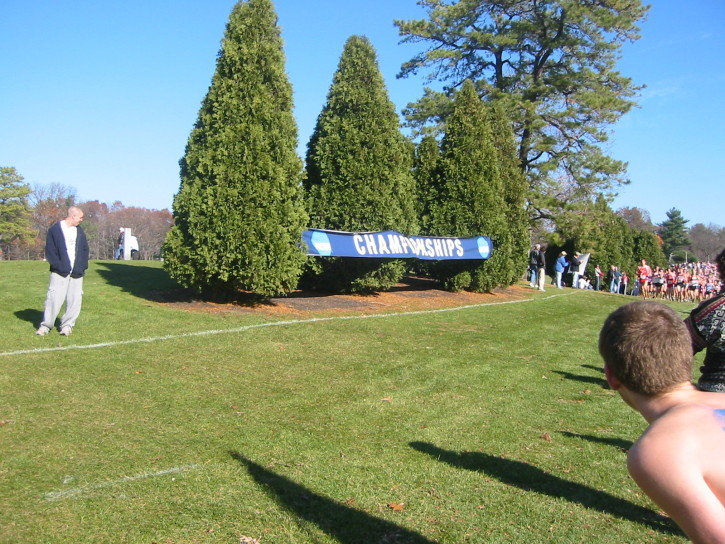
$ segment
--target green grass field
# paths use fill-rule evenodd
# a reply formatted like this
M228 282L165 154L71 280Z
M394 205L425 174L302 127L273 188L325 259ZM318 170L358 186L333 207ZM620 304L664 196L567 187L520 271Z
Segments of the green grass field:
M155 302L174 299L175 287L157 262L93 262L85 281L84 309L72 336L35 337L49 276L46 262L0 262L2 347L0 358L0 543L389 543L605 543L686 542L680 531L641 493L625 472L625 452L646 424L605 386L596 344L599 329L608 312L632 298L574 290L531 292L529 299L511 304L477 306L449 311L367 318L311 320L353 314L329 312L293 317L253 311L193 311L184 305ZM677 304L684 315L692 305Z

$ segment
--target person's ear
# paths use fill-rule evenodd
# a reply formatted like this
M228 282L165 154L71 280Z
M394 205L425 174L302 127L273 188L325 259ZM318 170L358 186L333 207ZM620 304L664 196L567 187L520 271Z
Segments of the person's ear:
M620 388L621 384L607 364L604 364L604 371L607 382L612 390L616 390Z

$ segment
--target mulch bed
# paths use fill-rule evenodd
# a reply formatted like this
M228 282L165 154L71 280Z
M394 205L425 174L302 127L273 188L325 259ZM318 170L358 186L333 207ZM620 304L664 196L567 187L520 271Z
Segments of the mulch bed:
M284 297L277 297L264 301L254 297L242 298L236 301L223 304L194 299L188 295L162 300L155 301L178 306L189 311L226 312L253 312L279 316L336 315L414 311L445 308L493 302L500 302L525 298L529 295L531 290L521 285L515 285L505 289L497 289L490 293L450 292L439 289L434 281L422 278L410 278L405 279L388 291L367 295L352 295L330 294L297 290Z

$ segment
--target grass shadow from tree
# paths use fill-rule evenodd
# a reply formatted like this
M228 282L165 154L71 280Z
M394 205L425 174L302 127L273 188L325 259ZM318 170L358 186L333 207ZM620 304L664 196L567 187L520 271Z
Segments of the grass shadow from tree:
M162 268L145 267L121 262L98 262L98 273L109 285L113 285L132 295L152 302L165 303L183 303L206 302L228 303L246 307L255 307L271 303L265 297L252 293L240 292L233 296L220 300L215 297L197 293L180 285Z

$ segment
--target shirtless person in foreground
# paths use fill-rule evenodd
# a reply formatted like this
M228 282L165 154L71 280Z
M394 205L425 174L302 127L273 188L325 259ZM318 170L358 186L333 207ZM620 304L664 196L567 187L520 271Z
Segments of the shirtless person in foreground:
M666 305L651 301L637 301L618 308L606 320L599 336L599 350L605 362L604 370L608 382L629 406L641 413L649 426L629 451L627 464L629 473L642 490L674 520L694 543L725 543L725 464L722 457L725 452L725 394L699 391L691 381L693 357L689 332L678 314Z

